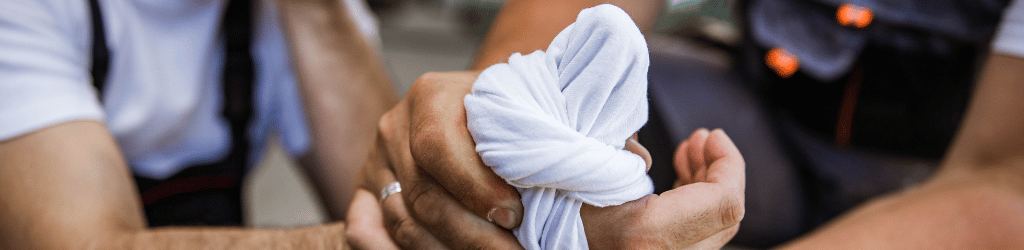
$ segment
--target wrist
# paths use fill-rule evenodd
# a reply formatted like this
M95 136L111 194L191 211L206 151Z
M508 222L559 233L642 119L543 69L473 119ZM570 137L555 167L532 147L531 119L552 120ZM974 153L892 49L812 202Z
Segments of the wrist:
M285 249L348 249L345 233L346 224L342 223L331 223L318 226L307 227L287 230L282 232L289 246Z

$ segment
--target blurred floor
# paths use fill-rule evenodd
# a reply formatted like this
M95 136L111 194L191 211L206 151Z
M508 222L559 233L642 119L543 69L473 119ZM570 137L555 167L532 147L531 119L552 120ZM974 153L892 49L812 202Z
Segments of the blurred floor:
M476 48L477 39L463 32L457 22L451 6L410 3L389 11L380 17L380 34L382 42L383 56L398 93L403 94L417 77L426 72L463 70L467 67ZM247 215L246 225L258 227L289 227L322 223L326 221L326 217L311 186L291 159L286 155L275 140L269 149L260 167L251 174L244 195Z

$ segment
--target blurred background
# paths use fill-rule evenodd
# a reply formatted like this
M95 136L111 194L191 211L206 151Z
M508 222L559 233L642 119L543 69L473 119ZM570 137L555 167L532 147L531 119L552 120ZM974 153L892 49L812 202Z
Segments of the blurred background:
M403 94L417 77L426 72L465 70L469 65L479 43L504 0L367 0L378 20L380 46L384 61L399 94ZM327 218L309 182L275 139L259 167L249 176L243 195L247 215L245 224L256 227L290 227L323 223ZM648 44L652 52L692 58L723 67L728 64L728 56L718 48L739 42L739 31L735 28L730 13L731 0L667 0L653 32L648 37Z

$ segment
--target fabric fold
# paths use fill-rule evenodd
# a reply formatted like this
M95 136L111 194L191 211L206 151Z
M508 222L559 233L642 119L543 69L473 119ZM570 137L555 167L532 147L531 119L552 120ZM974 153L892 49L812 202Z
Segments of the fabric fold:
M537 51L527 55L513 54L507 63L493 65L481 73L465 101L468 127L476 143L476 149L485 163L521 193L526 215L522 224L514 233L526 249L587 249L587 242L579 212L582 202L599 207L615 205L638 199L653 192L653 184L645 172L646 164L641 157L623 149L625 141L646 123L648 114L647 93L648 48L641 32L626 13L614 5L605 4L583 10L575 22L559 33L545 51Z

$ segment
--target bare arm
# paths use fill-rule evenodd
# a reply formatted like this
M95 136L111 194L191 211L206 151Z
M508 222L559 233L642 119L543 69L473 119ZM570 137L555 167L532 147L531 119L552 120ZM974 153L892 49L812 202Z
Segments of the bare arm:
M365 162L375 139L377 121L383 113L393 106L397 98L376 52L360 32L342 0L281 0L281 8L283 21L290 44L294 63L312 136L312 151L301 160L308 175L316 186L331 218L338 221L343 218L356 190L358 170Z
M1024 100L1024 59L1005 55L992 55L979 79L971 105L959 133L936 176L918 188L873 201L847 214L821 229L786 246L790 248L818 249L823 248L876 249L925 249L948 248L975 249L1024 249L1024 192Z
M0 222L0 249L265 249L344 249L344 225L340 224L291 230L254 230L223 228L175 228L147 229L137 192L125 163L112 137L99 121L78 121L56 125L0 143Z
M495 20L478 52L471 69L476 70L482 70L491 65L504 62L514 53L526 53L545 49L559 32L575 21L577 14L583 9L606 3L616 5L628 13L641 30L646 33L653 25L662 8L663 1L609 0L552 1L548 0L519 0L506 3Z

